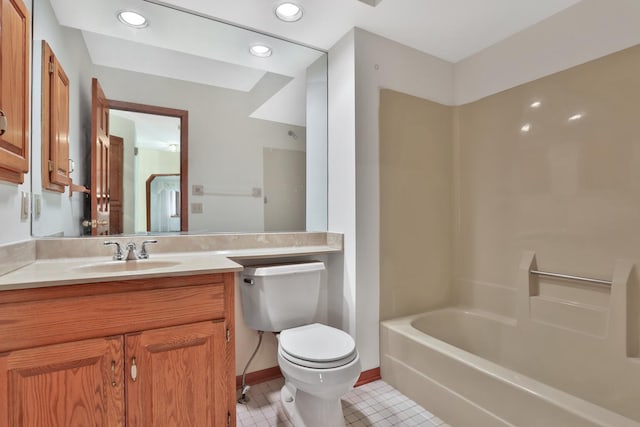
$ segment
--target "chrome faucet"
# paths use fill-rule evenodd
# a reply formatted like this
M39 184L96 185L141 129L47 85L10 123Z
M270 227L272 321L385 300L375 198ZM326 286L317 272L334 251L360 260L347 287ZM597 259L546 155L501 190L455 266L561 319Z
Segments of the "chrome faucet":
M148 259L149 255L146 249L146 245L149 244L154 244L158 243L158 241L154 239L155 240L146 240L142 242L142 246L139 254L138 255L138 259Z
M116 249L112 258L114 260L122 260L124 259L124 255L122 251L122 249L119 243L114 241L106 241L102 244L105 246L111 245L115 245Z
M139 259L136 251L136 247L135 243L131 242L128 242L126 246L127 254L125 258L125 261L135 260Z
M123 260L128 261L133 260L148 259L149 257L146 247L147 244L152 244L157 243L157 240L146 240L142 242L141 252L137 253L137 249L135 243L131 242L127 243L126 248L127 253L125 254L122 249L120 243L113 241L105 241L102 245L115 245L116 249L112 258L114 260Z

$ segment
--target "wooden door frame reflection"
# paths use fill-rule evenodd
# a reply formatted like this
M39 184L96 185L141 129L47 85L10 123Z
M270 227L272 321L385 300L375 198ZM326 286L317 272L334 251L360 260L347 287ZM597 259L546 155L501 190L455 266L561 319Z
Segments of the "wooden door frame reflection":
M188 231L188 111L169 108L108 99L109 109L174 117L180 119L180 231Z

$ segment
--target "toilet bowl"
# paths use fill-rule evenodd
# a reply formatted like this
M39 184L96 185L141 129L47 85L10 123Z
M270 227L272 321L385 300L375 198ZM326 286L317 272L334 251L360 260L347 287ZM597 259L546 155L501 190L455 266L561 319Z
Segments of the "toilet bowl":
M340 398L352 388L361 372L359 356L352 338L343 331L324 325L316 323L282 331L279 338L278 353L278 364L286 380L281 392L281 399L288 415L295 427L339 427L345 425Z
M353 338L344 331L318 323L313 323L316 313L322 273L325 269L323 262L302 262L273 265L265 265L246 267L242 274L241 295L243 317L247 325L256 330L279 332L277 361L285 380L281 393L282 403L294 427L343 427L345 423L340 398L353 387L361 372L360 360Z

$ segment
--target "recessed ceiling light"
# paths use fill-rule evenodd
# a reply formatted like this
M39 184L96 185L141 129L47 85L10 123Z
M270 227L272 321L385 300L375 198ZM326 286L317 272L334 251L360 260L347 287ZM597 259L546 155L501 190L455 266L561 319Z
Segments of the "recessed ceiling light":
M261 44L255 44L250 47L250 53L255 56L260 57L267 57L271 56L272 52L272 50L269 46Z
M146 17L137 12L129 10L122 10L117 13L117 17L119 21L129 26L136 28L143 28L147 27L149 23Z
M278 18L283 21L288 22L294 22L299 20L302 18L303 12L302 8L298 5L294 3L290 2L284 2L275 7L275 13Z

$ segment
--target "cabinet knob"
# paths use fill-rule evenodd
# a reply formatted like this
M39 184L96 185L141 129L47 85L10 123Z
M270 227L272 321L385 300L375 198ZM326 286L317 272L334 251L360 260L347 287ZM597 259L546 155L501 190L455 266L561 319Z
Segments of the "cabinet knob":
M132 358L131 367L131 377L134 382L137 380L137 373L136 358L134 357Z
M8 125L8 123L6 115L1 109L0 111L0 136L1 136L6 132Z
M116 362L114 361L112 361L111 366L112 378L111 385L112 387L116 387L117 386L116 377Z

